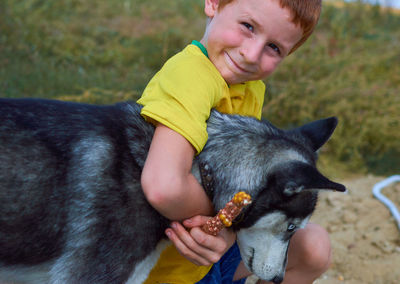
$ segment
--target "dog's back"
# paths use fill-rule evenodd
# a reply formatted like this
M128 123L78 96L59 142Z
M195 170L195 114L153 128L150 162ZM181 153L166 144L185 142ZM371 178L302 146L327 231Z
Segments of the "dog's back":
M59 257L53 269L53 275L69 284L75 281L69 275L74 275L82 282L90 283L96 280L95 274L102 275L107 274L108 283L121 282L129 276L135 263L144 258L163 235L163 230L167 224L166 220L148 205L140 188L140 174L152 135L153 128L141 119L137 105L128 103L111 106L98 106L41 100L11 100L1 99L0 104L0 185L0 261L4 265L22 264L27 265L37 264ZM85 279L79 272L92 268L92 278ZM141 244L139 248L136 241Z

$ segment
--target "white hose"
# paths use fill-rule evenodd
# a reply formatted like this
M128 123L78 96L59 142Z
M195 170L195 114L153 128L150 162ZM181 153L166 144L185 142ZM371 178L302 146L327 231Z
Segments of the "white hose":
M397 223L398 228L400 231L400 214L397 208L396 207L387 197L380 193L381 190L392 183L400 181L400 175L395 175L375 184L373 188L373 193L374 197L381 201L384 205L388 207L395 220Z

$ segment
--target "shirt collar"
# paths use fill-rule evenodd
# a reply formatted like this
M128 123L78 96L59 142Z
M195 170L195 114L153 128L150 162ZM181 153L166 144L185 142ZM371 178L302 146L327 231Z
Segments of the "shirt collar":
M207 49L206 48L201 42L194 40L193 39L192 44L195 45L200 48L200 49L204 55L208 58L209 58L208 55Z

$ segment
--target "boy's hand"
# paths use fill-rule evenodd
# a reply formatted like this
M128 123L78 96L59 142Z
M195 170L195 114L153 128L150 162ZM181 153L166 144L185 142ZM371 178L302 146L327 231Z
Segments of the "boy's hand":
M166 229L166 233L169 238L174 244L178 251L187 259L197 265L209 266L217 262L233 244L236 239L236 234L230 230L224 229L215 237L204 232L201 228L207 221L211 217L203 216L195 216L195 217L188 219L183 222L183 226L177 222L173 222L170 228Z

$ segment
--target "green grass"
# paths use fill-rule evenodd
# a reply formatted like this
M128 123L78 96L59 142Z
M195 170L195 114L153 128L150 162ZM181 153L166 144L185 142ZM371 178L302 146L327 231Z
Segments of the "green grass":
M204 29L203 1L198 0L152 1L126 0L122 1L102 0L95 1L73 0L24 0L2 0L0 4L0 97L32 97L53 98L102 104L138 98L151 77L169 57L180 50L193 39L200 39ZM267 88L263 116L279 126L289 127L327 116L338 116L340 123L332 139L324 148L321 162L330 172L391 174L400 172L400 51L400 14L374 6L368 6L357 2L338 6L325 4L320 22L314 34L305 45L285 60L274 74L266 80Z
M109 1L101 0L94 2L79 0L64 0L54 1L32 0L23 1L3 0L0 5L0 80L0 93L6 97L56 97L60 95L78 95L92 88L132 92L137 96L141 92L152 75L160 68L164 61L188 43L191 38L190 32L197 31L190 24L196 25L198 36L205 22L200 17L201 1L172 1L171 3L163 1ZM107 97L103 103L109 102ZM192 18L200 19L194 22Z

